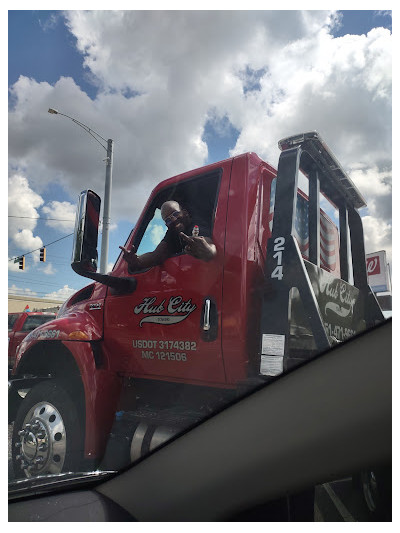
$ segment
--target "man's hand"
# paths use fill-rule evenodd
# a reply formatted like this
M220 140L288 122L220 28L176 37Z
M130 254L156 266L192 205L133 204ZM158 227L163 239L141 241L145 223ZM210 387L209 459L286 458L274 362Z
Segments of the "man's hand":
M212 241L202 236L188 236L181 231L180 236L186 243L185 252L194 257L201 260L208 261L212 259L216 254L216 248Z
M136 250L134 246L132 246L131 250L127 250L124 246L119 246L123 253L123 259L127 262L130 269L130 270L135 271L140 269L141 265L138 257L135 252L136 252Z

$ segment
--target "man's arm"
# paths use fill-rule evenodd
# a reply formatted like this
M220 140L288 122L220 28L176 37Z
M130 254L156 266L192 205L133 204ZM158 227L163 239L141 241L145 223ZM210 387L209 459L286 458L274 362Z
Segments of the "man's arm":
M131 250L128 250L122 246L119 246L123 253L123 258L128 264L129 270L133 272L149 268L153 266L160 265L168 258L169 254L168 244L164 241L161 241L154 251L143 254L139 256L135 253L136 251L134 246L132 246Z

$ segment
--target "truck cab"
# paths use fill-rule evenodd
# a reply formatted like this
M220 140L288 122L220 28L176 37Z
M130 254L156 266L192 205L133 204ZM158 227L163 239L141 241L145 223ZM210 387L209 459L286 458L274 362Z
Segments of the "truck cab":
M251 152L178 175L160 183L151 194L124 247L142 254L156 247L167 231L159 212L164 202L172 199L187 207L193 223L209 232L218 254L210 261L201 261L182 251L167 258L162 264L131 272L121 252L110 274L97 273L97 234L101 199L91 190L80 194L76 220L72 267L78 273L95 281L65 301L56 319L27 336L19 347L10 388L13 414L15 418L13 446L25 453L13 451L15 464L26 476L75 468L83 459L97 462L103 455L117 413L125 412L125 434L129 434L131 461L245 391L270 380L384 319L367 281L362 224L358 209L365 205L363 198L316 131L280 140L281 156L277 170ZM46 417L32 407L40 400L59 423L58 442ZM35 449L30 446L32 422L41 436ZM18 398L18 388L33 387L22 403ZM73 427L74 439L67 441ZM301 182L309 184L302 191Z

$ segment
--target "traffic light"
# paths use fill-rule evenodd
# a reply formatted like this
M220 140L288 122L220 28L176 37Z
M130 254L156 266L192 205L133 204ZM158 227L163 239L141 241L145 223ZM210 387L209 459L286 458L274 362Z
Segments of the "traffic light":
M19 269L24 270L25 268L25 257L23 256L19 258Z
M42 248L40 248L40 260L41 262L45 262L46 260L46 248L44 247Z

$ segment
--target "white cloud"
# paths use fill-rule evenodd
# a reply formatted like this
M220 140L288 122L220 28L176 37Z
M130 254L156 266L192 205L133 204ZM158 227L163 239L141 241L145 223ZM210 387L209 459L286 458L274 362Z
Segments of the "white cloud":
M351 163L362 161L368 165L390 159L391 123L391 103L390 99L391 81L391 37L388 30L378 29L365 36L347 36L335 39L323 31L302 41L289 43L276 53L275 57L268 63L268 70L261 80L262 91L249 95L238 110L233 110L231 120L241 133L233 153L238 153L251 148L275 164L278 156L277 140L288 135L303 131L318 130L345 167Z
M20 271L18 262L15 263L13 259L9 257L8 260L8 271L11 272L22 272L24 271Z
M37 293L28 288L21 288L17 287L14 283L8 289L8 293L11 294L20 296L33 297L38 297Z
M10 177L8 183L8 210L9 214L8 233L9 238L18 251L22 255L35 249L35 251L26 256L25 269L29 271L30 262L39 263L39 249L43 244L42 238L33 234L37 224L38 214L37 209L42 205L43 201L42 197L33 191L30 186L27 179L24 175L17 173L13 173ZM9 270L17 270L19 265L9 265Z
M62 78L54 85L21 77L10 91L14 104L9 116L9 149L11 166L29 170L29 181L36 191L55 180L75 199L82 188L92 188L103 194L105 172L103 148L67 118L46 113L49 107L55 107L87 124L106 138L112 137L115 142L111 217L113 221L123 218L136 219L154 185L163 179L206 163L208 148L202 136L208 120L226 125L230 122L240 133L232 154L252 150L276 166L279 156L277 141L284 136L315 129L319 131L345 168L351 172L370 208L368 221L364 224L369 245L379 244L373 228L383 228L387 246L392 217L387 207L390 200L391 137L391 33L383 28L376 28L366 35L333 38L329 30L337 21L337 14L328 11L72 11L67 13L69 27L91 75L95 76L101 91L93 102L71 78ZM36 210L41 204L32 204Z
M32 231L35 229L39 215L37 210L43 203L43 198L38 194L32 190L26 177L20 173L12 173L8 180L8 213L9 217L8 226L9 236L12 236L24 229Z
M370 216L363 217L363 222L366 254L382 250L386 250L388 262L391 263L392 259L392 254L391 225L387 224L383 220L374 218Z
M390 221L392 211L391 207L392 199L392 173L391 169L380 169L375 165L368 168L358 169L349 172L349 175L354 183L368 200L368 209L370 215Z
M166 230L165 226L158 225L154 225L151 229L150 234L151 242L156 246L158 245L164 236L166 232Z
M23 229L23 230L17 233L13 238L14 242L18 249L29 251L35 250L33 252L26 256L26 262L31 258L36 264L39 260L39 248L43 246L43 242L41 238L37 236L35 237L31 231L27 229Z
M68 285L64 285L63 287L56 291L46 294L44 298L47 299L57 300L64 301L77 291L75 290L77 289L70 288Z
M11 89L16 105L10 116L10 157L20 165L29 166L31 182L45 184L56 178L75 198L83 184L103 193L105 171L103 149L85 132L67 118L46 113L49 107L54 107L86 124L106 138L115 139L114 175L112 201L114 219L117 215L136 219L153 186L162 179L186 170L201 166L207 158L207 146L201 137L211 108L225 109L243 101L242 86L239 73L249 62L261 68L288 39L304 37L311 28L315 29L329 20L329 12L218 12L74 11L68 13L70 27L77 40L77 47L85 53L85 64L98 79L103 89L94 102L69 78L62 78L53 86L23 77ZM284 31L277 29L282 16L285 20ZM171 32L180 38L171 40ZM137 95L127 99L126 93Z
M41 268L41 272L47 275L53 275L58 271L53 267L52 263L47 263L45 267L42 270Z
M51 227L56 228L67 233L71 233L74 229L75 217L76 205L70 203L66 201L61 202L59 201L52 201L47 205L42 208L42 212L46 218L55 220L49 220L45 223Z

